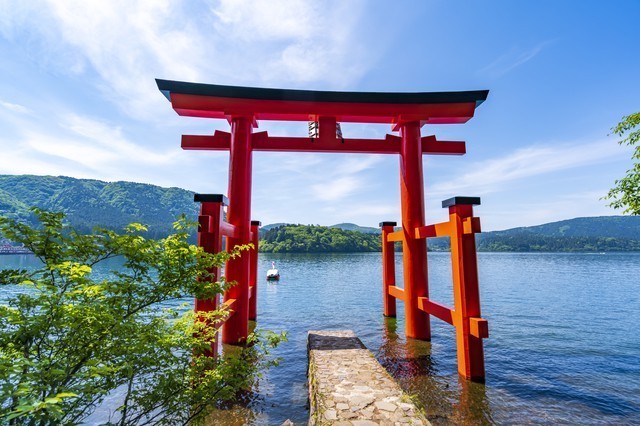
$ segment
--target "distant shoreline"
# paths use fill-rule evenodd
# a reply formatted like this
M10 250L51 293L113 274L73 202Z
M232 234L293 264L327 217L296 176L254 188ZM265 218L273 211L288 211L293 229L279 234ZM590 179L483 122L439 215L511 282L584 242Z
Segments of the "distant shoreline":
M570 250L562 251L514 251L499 251L477 250L477 253L512 254L626 254L630 253L635 254L640 254L640 250L622 250L600 251L568 251ZM260 254L278 254L276 255L291 254L318 255L339 254L353 254L382 253L379 251L354 251L350 252L334 251L305 252L301 251L275 252L273 251L259 251ZM429 254L438 253L450 253L450 250L434 250L426 252ZM395 254L402 254L402 251L396 251Z
M32 255L33 253L32 251L24 247L14 246L10 246L6 245L4 246L0 246L0 255Z

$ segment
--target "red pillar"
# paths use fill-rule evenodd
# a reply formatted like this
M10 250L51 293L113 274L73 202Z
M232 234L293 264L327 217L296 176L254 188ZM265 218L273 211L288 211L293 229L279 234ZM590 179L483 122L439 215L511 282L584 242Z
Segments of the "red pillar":
M383 222L379 224L382 228L382 247L383 283L383 312L385 316L392 317L396 317L396 302L395 298L389 294L389 286L395 286L395 263L394 242L390 241L387 241L387 236L394 231L394 227L398 224L395 222Z
M401 123L400 174L402 218L402 225L404 233L403 250L403 259L406 329L406 336L424 340L430 340L430 324L429 315L418 308L418 297L428 297L427 268L427 257L426 241L422 239L415 239L415 229L425 225L424 199L420 123L416 121Z
M249 277L250 289L249 318L249 320L257 320L257 264L258 260L259 228L262 222L256 221L251 221L251 227L252 243L254 247L250 252L250 273Z
M483 346L482 338L488 337L487 321L481 318L480 302L477 265L477 257L475 241L475 233L480 231L479 220L473 217L473 205L480 205L480 199L476 197L455 197L448 200L443 201L443 207L449 207L450 221L452 225L451 246L452 269L454 293L454 310L456 314L456 332L458 367L459 374L468 379L475 381L484 381L485 376Z
M221 240L222 236L219 230L223 215L223 209L227 202L226 197L220 194L194 194L194 202L201 202L200 214L198 220L199 224L197 245L201 247L208 253L217 253L221 251ZM196 299L194 308L195 312L208 312L217 310L219 303L219 295L211 299ZM211 356L217 354L218 350L218 336L217 333L212 341L210 350L206 355ZM215 276L211 278L214 282L220 278L220 272L219 268L215 268L213 272ZM209 323L208 327L217 327L217 324Z
M229 174L229 205L227 213L227 221L236 227L237 237L227 239L227 244L229 248L239 245L250 243L251 186L252 158L251 134L253 118L241 116L232 118L231 125L230 159ZM233 315L223 324L223 342L233 344L239 343L247 339L248 333L249 305L249 271L250 261L248 253L243 253L242 255L227 262L226 269L226 279L238 283L225 292L225 302L234 298Z

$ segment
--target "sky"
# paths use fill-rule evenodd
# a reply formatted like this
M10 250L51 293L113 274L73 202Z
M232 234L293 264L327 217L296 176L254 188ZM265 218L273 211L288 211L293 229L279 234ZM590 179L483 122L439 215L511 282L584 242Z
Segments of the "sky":
M489 90L489 96L467 124L423 126L422 135L467 142L467 155L423 157L427 223L447 220L441 201L454 196L480 196L483 204L475 209L486 231L533 225L577 217L622 214L609 208L602 198L631 165L631 150L618 145L610 129L625 116L640 110L640 1L598 1L402 1L326 0L317 2L285 0L128 0L90 1L0 0L0 174L60 175L109 181L134 181L207 193L227 193L228 152L181 151L181 134L211 134L216 130L230 130L227 121L179 117L155 85L155 78L226 85L318 90L411 92ZM330 225L347 221L368 227L400 218L399 161L396 155L327 154L258 152L254 154L252 217L266 224L279 222ZM392 131L388 125L343 124L344 137L381 138ZM306 123L259 122L259 128L274 136L306 136Z

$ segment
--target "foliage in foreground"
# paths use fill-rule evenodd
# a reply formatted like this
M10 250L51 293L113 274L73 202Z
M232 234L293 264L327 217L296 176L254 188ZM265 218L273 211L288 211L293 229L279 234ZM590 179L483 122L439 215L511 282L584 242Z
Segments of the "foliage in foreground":
M624 213L635 215L640 215L640 112L625 117L611 130L617 135L621 137L626 134L626 137L618 142L622 145L627 145L635 147L632 157L634 161L631 169L627 170L625 177L615 181L615 187L611 189L604 198L611 201L610 206L617 209L624 208Z
M0 270L0 283L4 286L17 285L19 290L0 305L0 417L11 424L44 425L81 423L109 396L120 395L108 424L185 424L202 418L212 406L212 402L233 398L238 391L249 387L258 370L274 362L267 360L268 349L276 345L284 336L266 333L260 338L252 336L246 346L235 355L219 359L193 355L202 354L210 345L212 334L203 332L203 320L216 321L228 314L223 311L212 312L205 318L195 318L192 312L181 313L166 306L176 306L183 297L208 298L223 291L227 283L213 282L208 271L249 247L240 247L231 253L207 254L202 249L187 243L188 231L184 220L176 222L174 234L160 241L144 238L141 234L146 228L132 223L123 234L103 229L84 236L63 225L63 215L34 209L42 225L35 229L6 218L0 218L0 232L10 239L31 249L43 264L36 270ZM116 257L117 270L100 274L96 265Z

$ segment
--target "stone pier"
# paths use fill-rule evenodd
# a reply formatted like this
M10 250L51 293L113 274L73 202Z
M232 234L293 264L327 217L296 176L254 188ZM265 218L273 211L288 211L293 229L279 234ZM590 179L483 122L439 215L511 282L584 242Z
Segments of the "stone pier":
M431 425L394 380L350 329L341 331L310 331L308 336L309 364L308 378L309 382L310 412L309 425L352 425L356 426L379 425Z

